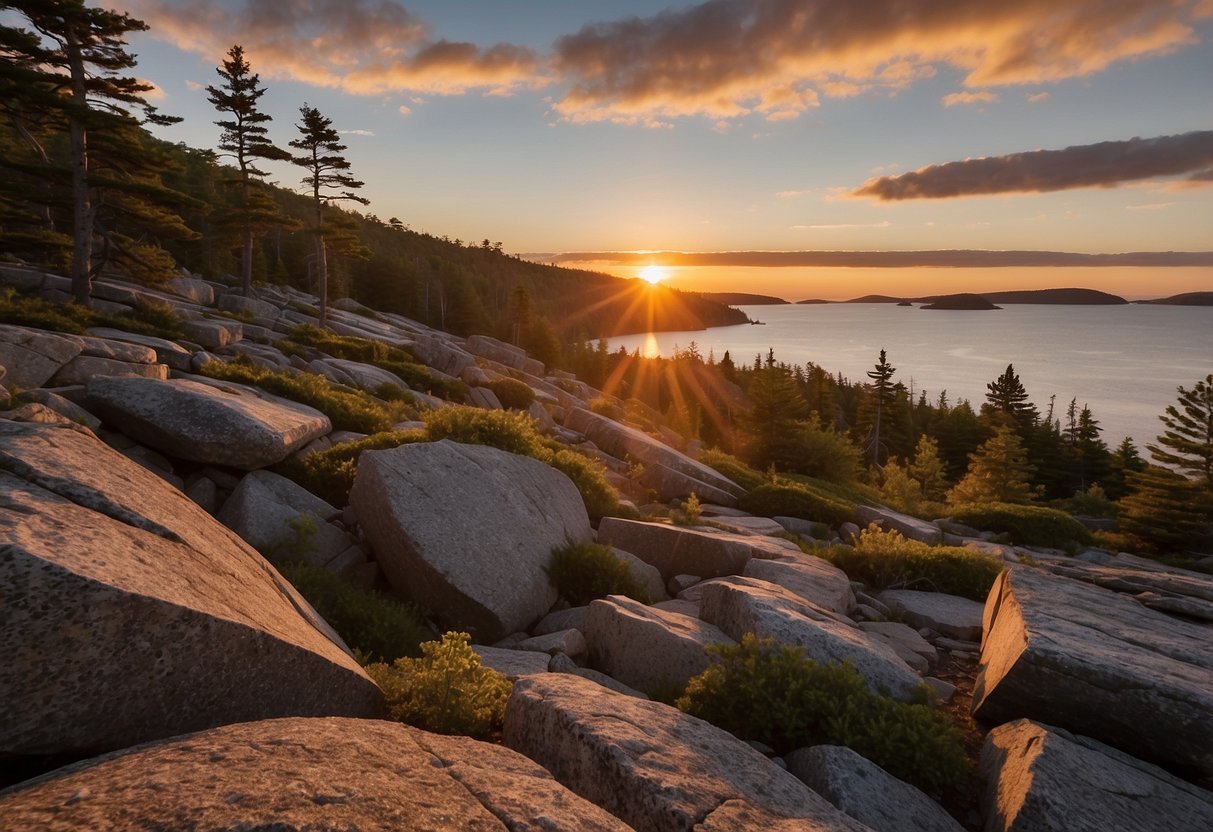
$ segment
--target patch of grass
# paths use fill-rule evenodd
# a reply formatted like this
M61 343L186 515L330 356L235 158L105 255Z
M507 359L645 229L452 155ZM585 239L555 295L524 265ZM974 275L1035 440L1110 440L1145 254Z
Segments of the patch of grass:
M394 661L400 657L421 655L421 643L432 635L423 622L422 616L416 607L359 588L344 578L321 567L304 562L295 562L281 566L280 571L316 610L338 633L352 649L374 661Z
M170 304L153 300L143 300L130 313L113 315L94 312L91 326L110 327L134 333L153 336L175 341L183 338L182 319Z
M446 439L467 444L487 445L512 453L534 457L540 456L545 448L532 419L528 415L513 412L454 406L428 412L422 416L431 442Z
M767 477L762 473L751 467L736 457L716 449L707 449L701 453L699 461L746 489L751 490L760 486L767 482Z
M908 704L872 693L862 676L848 665L825 666L805 657L800 648L746 635L739 645L713 645L716 663L690 681L676 707L733 733L741 739L762 741L781 754L803 747L821 744L846 745L895 776L936 797L952 790L964 790L973 781L974 767L965 754L962 736L946 716L925 704Z
M624 595L644 603L651 602L647 594L633 576L627 564L616 557L609 546L591 543L587 544L572 544L554 550L548 574L561 596L572 606L583 606L593 600L611 595Z
M483 666L478 655L470 648L468 633L447 632L440 641L429 641L421 644L422 658L399 658L391 665L381 663L369 665L366 671L385 693L391 718L436 733L483 737L501 726L512 685L503 674Z
M821 522L835 527L852 519L854 515L854 504L804 484L781 479L775 483L765 483L752 489L738 501L738 507L753 514L769 517L780 516L795 517L811 521Z
M328 416L336 430L345 430L369 434L385 431L398 420L383 402L364 392L334 385L326 378L317 374L303 373L295 375L282 371L272 372L238 361L228 363L212 362L202 366L200 373L209 377L256 386L268 392L312 407Z
M1088 529L1064 512L1042 506L1002 503L980 503L955 507L951 513L953 520L978 529L1007 534L1013 543L1025 545L1035 545L1065 550L1080 545L1090 545L1093 540Z
M978 552L959 547L935 546L904 538L897 530L883 531L873 524L863 531L853 547L842 546L813 549L812 553L825 558L844 571L848 577L878 589L894 587L927 590L957 595L984 603L995 579L1003 568L1000 563Z
M72 334L83 334L86 328L92 325L94 314L89 310L81 306L56 303L41 298L21 295L9 287L0 292L0 323Z

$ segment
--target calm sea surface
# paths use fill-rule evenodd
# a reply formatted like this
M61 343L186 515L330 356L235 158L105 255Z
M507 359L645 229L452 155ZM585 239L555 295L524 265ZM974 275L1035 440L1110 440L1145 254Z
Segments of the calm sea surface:
M736 364L749 363L772 347L777 360L793 364L814 363L854 381L863 380L884 348L899 380L934 401L944 389L952 403L967 397L976 409L984 399L987 385L1012 364L1033 401L1044 414L1051 396L1056 396L1055 415L1063 420L1071 397L1088 405L1104 430L1103 437L1111 447L1130 435L1140 447L1160 433L1159 413L1176 400L1177 386L1189 387L1213 371L1213 308L1144 305L1092 306L1008 305L998 311L950 311L900 307L893 304L837 304L740 307L752 318L766 324L710 328L702 331L623 336L610 340L610 349L642 350L642 354L668 356L694 342L705 359L711 350L718 361L727 349Z

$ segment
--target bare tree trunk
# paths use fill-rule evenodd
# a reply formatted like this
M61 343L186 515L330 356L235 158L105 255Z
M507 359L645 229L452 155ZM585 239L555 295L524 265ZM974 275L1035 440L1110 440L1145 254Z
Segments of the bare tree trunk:
M328 306L328 274L326 244L322 232L317 237L316 255L317 259L318 277L319 312L318 320L319 328L327 328Z
M88 176L87 132L79 113L71 113L69 117L73 203L73 229L74 241L71 274L73 299L84 307L90 305L92 260L93 214L90 198ZM87 93L85 85L85 70L80 44L73 29L69 26L65 37L70 68L72 100L77 107L87 108Z
M252 292L253 247L254 239L252 225L248 218L249 206L249 183L246 173L242 185L242 197L245 215L244 233L242 255L242 288L244 297L249 297Z

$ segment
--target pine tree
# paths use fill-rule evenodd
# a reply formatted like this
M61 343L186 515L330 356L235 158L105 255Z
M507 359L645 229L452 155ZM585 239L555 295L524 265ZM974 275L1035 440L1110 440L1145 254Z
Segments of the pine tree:
M1033 468L1027 461L1025 450L1016 433L1008 426L1002 426L991 439L981 445L973 456L968 472L958 485L947 494L947 502L952 505L986 502L1027 503L1034 498L1029 482Z
M153 86L121 73L134 67L137 59L127 50L124 35L148 29L145 23L124 13L88 7L82 0L26 0L4 4L0 9L11 9L22 14L37 35L5 33L5 74L22 73L26 76L21 107L35 118L53 120L64 125L68 134L73 236L71 271L73 300L88 306L94 269L94 230L97 208L93 200L95 177L92 167L91 134L115 130L124 125L138 123L130 110L141 109L147 122L167 124L180 120L160 115L143 97Z
M942 501L946 494L948 483L945 465L939 454L939 446L935 439L924 434L919 440L915 452L914 460L908 467L908 472L920 485L923 497L930 501Z
M752 407L738 419L743 430L747 461L756 468L764 469L775 463L786 470L789 462L793 461L796 444L794 436L798 421L807 417L808 409L796 386L790 370L774 363L773 357L769 357L767 365L752 373L748 391Z
M216 73L223 79L222 87L207 85L208 99L220 113L228 113L231 117L214 123L222 129L219 147L236 162L238 199L232 219L239 231L242 248L241 271L243 294L248 297L252 287L254 239L275 224L289 221L261 186L267 173L255 166L257 160L289 161L292 155L270 142L266 125L272 118L258 109L258 102L267 90L260 83L259 75L252 73L241 45L233 45Z
M874 422L865 449L871 456L872 466L879 469L882 450L887 457L887 448L881 437L882 422L885 412L894 400L895 392L891 380L896 368L887 362L885 349L880 349L878 361L872 370L865 373L872 382L870 386L870 399L875 409Z
M328 204L338 201L353 201L367 205L370 201L352 192L365 184L355 179L347 172L352 165L340 154L347 149L340 141L338 132L333 128L330 120L305 103L300 109L302 121L297 124L301 137L290 142L291 146L303 152L291 161L306 169L308 174L302 181L310 190L314 206L315 262L317 271L320 305L318 322L321 327L327 327L329 275L324 220L324 209Z
M1108 497L1113 500L1119 500L1128 493L1128 474L1144 471L1146 467L1146 462L1140 455L1131 437L1125 437L1110 456L1109 463L1110 471L1103 484Z
M987 403L982 407L983 413L1006 414L1012 418L1022 439L1025 435L1026 430L1038 420L1038 410L1029 400L1027 391L1016 373L1012 364L1008 364L1006 370L994 381L987 384Z
M1157 437L1157 444L1147 444L1151 456L1158 464L1176 469L1183 474L1203 481L1207 487L1213 488L1213 374L1209 374L1190 388L1178 387L1178 405L1170 404L1160 418L1167 429Z

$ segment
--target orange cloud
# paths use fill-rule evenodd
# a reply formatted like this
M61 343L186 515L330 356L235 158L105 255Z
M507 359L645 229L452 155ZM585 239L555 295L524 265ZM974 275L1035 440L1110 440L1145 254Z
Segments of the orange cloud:
M986 157L929 166L897 176L883 176L869 180L851 192L852 196L874 198L881 201L969 196L993 194L1046 192L1087 187L1112 187L1126 182L1184 175L1194 182L1208 180L1213 163L1213 131L1196 131L1183 134L1147 139L1135 138L1125 141L1110 141L1055 150L1040 150L995 157Z
M473 44L431 39L427 26L406 8L388 0L294 0L288 3L247 1L233 9L213 0L174 3L170 0L126 0L126 8L149 24L151 34L184 50L201 54L218 63L233 43L242 44L255 71L268 78L293 80L361 95L403 91L448 95L462 94L474 90L497 94L543 82L536 55L527 48L503 43L484 49Z
M577 122L608 119L700 115L718 119L756 113L775 119L793 117L816 103L814 93L840 97L871 90L897 91L945 66L962 70L969 89L1010 84L1035 84L1090 74L1119 61L1170 52L1195 42L1193 21L1210 13L1211 0L1067 0L1005 0L981 4L966 0L709 0L693 7L667 10L654 16L589 25L556 41L553 67L569 87L553 108L565 118ZM772 89L796 89L802 97L790 107L771 107L766 97Z
M942 98L941 102L944 107L951 107L961 105L967 105L993 102L998 100L999 96L995 93L988 91L971 92L963 91L949 94Z

